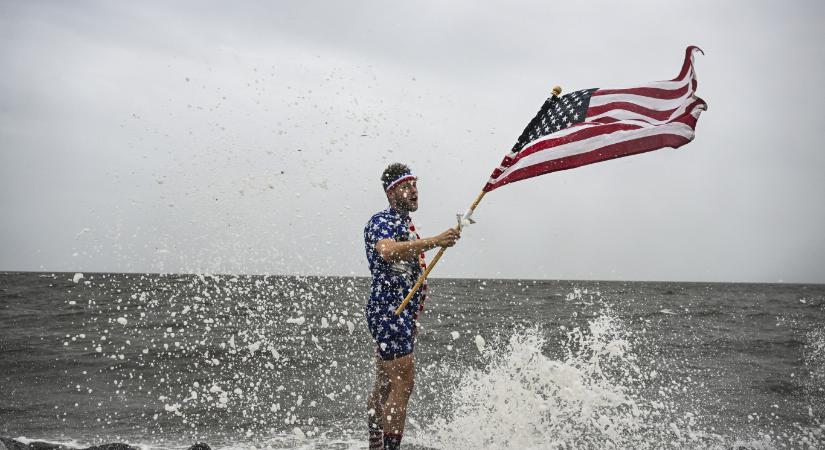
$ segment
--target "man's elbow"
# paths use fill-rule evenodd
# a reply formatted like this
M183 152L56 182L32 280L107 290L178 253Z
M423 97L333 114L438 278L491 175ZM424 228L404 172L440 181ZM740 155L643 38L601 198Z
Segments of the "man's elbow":
M380 257L385 260L391 262L395 262L396 254L391 244L386 242L380 242L376 244L375 248Z
M398 253L390 249L383 249L385 250L379 252L380 256L385 260L389 262L397 262L398 258Z

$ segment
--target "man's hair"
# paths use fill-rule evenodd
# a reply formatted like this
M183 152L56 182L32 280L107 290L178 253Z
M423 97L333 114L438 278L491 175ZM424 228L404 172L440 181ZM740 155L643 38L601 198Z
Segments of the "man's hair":
M385 190L388 185L402 176L411 173L410 169L407 165L400 163L393 163L388 166L384 171L381 177L382 184Z

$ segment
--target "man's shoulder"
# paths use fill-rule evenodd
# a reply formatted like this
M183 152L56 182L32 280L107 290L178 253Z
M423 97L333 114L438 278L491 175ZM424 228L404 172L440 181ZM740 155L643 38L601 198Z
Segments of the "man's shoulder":
M367 221L367 226L377 223L383 223L394 222L398 220L397 215L392 212L389 208L379 211L372 215L368 222Z
M366 224L364 229L365 233L365 236L376 234L383 234L380 230L384 230L383 232L395 232L389 230L394 230L401 222L399 215L388 208L375 213Z

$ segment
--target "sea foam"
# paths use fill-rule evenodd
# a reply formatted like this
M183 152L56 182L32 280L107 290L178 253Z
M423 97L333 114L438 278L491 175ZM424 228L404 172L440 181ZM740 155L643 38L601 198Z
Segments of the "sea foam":
M723 434L712 428L714 415L700 408L688 409L678 397L699 389L690 379L663 381L657 371L641 363L636 346L645 344L644 338L630 334L621 321L608 312L590 320L587 327L569 330L562 342L548 342L546 335L539 327L525 328L487 346L483 353L486 364L478 369L466 369L450 398L451 411L422 428L415 436L415 442L429 447L459 449L496 448L500 449L595 448L679 449L774 448L784 447L815 448L825 442L825 424L797 428L793 435L773 436L766 432L744 437ZM823 364L824 335L811 336L809 364ZM554 353L565 355L554 358L546 355L547 346L556 346Z
M723 439L696 430L696 414L689 411L676 411L666 394L646 399L642 392L656 376L654 371L642 371L637 364L629 339L620 321L611 315L605 313L589 322L587 329L575 328L568 332L561 352L565 357L555 359L544 354L543 349L549 343L538 326L517 331L504 341L489 345L483 353L488 362L481 370L470 369L462 378L452 394L452 413L434 421L417 438L422 444L439 448L499 448L503 449L588 448L615 448L712 447L723 443Z

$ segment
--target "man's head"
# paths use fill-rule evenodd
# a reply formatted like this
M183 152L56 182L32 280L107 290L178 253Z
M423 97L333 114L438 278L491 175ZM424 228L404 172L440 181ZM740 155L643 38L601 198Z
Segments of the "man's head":
M415 212L418 208L418 193L416 183L417 178L411 172L408 166L400 163L394 163L387 167L384 171L381 177L382 184L390 204L393 208L403 212Z

